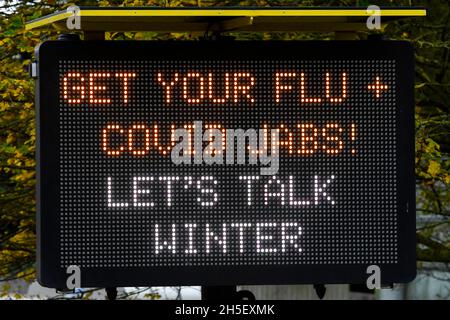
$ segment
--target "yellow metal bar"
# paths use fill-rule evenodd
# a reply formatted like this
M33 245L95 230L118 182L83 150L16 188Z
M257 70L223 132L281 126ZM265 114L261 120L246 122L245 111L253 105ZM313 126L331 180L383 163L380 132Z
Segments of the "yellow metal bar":
M113 10L105 8L96 10L88 9L80 9L79 14L80 17L253 17L350 17L366 17L372 15L364 9L258 9L181 9L130 9L124 8ZM25 29L29 30L45 26L66 19L72 15L72 13L63 11L55 14L32 21L26 24ZM417 17L426 16L426 9L385 9L380 9L380 16L391 17Z
M220 9L216 10L212 9L204 10L200 9L184 10L161 10L157 9L151 10L135 10L131 9L115 10L80 10L80 16L141 16L191 16L206 16L210 17L231 16L268 17L285 16L308 17L346 17L344 16L362 17L371 16L365 9L341 9L337 10L329 9L313 9L307 10L297 9L289 10L275 9L255 10L241 9L243 10L236 9L224 10ZM381 16L426 16L426 10L418 9L383 9L379 11Z
M60 13L37 20L33 21L30 22L25 25L25 29L27 30L31 30L37 28L50 24L66 19L71 16L72 16L73 12L60 12Z

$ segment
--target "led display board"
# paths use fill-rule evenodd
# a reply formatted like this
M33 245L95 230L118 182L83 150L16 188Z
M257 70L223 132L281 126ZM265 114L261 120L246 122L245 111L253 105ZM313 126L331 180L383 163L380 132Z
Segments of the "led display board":
M366 283L368 265L380 266L382 283L405 282L415 278L415 248L413 51L409 43L388 41L310 42L183 42L49 41L38 47L37 109L38 120L38 276L41 283L49 287L65 288L68 266L81 268L81 286L202 285L320 283Z

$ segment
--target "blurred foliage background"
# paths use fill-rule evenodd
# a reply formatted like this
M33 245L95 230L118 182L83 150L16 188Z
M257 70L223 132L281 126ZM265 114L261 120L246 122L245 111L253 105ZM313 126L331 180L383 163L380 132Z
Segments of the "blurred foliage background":
M7 0L0 2L0 219L0 282L21 278L31 281L35 279L35 136L34 83L27 70L33 58L35 46L44 40L56 38L58 33L52 29L38 32L24 30L24 22L64 9L70 5L89 6L261 6L369 6L369 1L336 0L332 1L230 0L221 1L203 0L182 1L178 0L125 0L77 1L39 0L29 1ZM418 266L419 270L448 270L450 259L449 219L450 211L448 186L450 182L449 166L450 136L449 108L450 104L450 4L448 0L398 0L375 1L378 6L425 6L428 10L428 17L402 20L390 24L383 32L390 39L411 41L416 48L415 108L416 120L416 159ZM333 39L333 34L321 33L261 33L233 34L239 40L254 39L277 40ZM107 33L106 38L112 40L128 39L143 40L166 39L193 39L187 34L166 34L147 32ZM359 39L366 39L367 33L358 33ZM8 286L3 286L4 293Z

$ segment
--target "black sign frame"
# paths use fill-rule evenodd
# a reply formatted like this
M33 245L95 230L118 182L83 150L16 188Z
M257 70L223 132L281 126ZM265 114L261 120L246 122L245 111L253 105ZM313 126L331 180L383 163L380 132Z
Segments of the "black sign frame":
M382 283L401 283L408 282L415 278L416 272L414 145L414 62L412 46L408 42L385 41L314 41L292 42L288 41L234 42L205 41L200 42L112 41L46 41L37 48L38 74L36 85L37 151L37 260L38 282L47 287L62 288L66 286L67 272L59 266L59 180L58 160L59 156L58 99L58 59L101 59L105 59L160 58L186 59L193 56L223 59L279 58L280 54L285 58L300 58L367 59L391 58L396 60L398 120L397 124L398 188L398 215L399 263L395 265L380 265ZM114 287L131 286L270 284L365 283L368 276L364 265L310 265L294 266L175 267L125 268L81 269L81 287Z

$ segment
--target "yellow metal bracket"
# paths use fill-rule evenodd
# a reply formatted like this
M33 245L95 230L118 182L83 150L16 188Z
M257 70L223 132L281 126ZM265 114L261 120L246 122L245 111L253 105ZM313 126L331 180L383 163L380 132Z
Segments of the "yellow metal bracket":
M366 21L372 14L365 8L351 8L345 7L333 8L301 7L206 7L173 8L153 7L136 8L132 7L80 7L77 15L80 20L81 32L128 31L181 32L204 32L208 30L217 32L236 31L247 31L252 32L267 31L305 31L328 32L352 32L367 30ZM66 31L73 31L67 25L67 19L74 16L72 12L62 11L26 23L26 30L42 30L50 27ZM383 7L379 13L382 23L386 23L396 19L426 16L426 8L405 8Z

